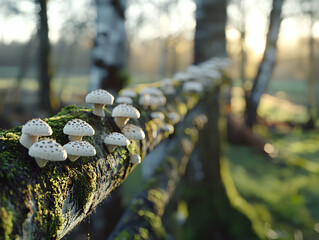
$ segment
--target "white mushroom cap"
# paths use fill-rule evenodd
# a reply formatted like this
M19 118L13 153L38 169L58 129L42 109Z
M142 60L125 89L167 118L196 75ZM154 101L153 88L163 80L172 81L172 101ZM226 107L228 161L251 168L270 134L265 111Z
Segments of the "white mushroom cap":
M127 123L130 118L139 118L140 116L140 114L138 110L134 107L130 105L124 104L120 104L113 109L112 113L112 117L115 117L115 121L118 127L121 128Z
M47 123L40 119L32 119L27 122L22 128L22 134L19 140L19 142L25 147L29 149L31 145L37 141L39 136L48 136L52 135L52 130L50 126Z
M119 105L115 107L112 111L112 117L122 117L135 118L139 118L140 116L140 114L138 110L134 107L130 105L124 104L119 104Z
M96 104L111 105L113 104L114 98L108 91L102 89L98 89L91 92L86 96L85 101L85 102L90 103Z
M143 94L145 95L141 95L139 99L139 104L146 108L148 107L152 107L155 108L159 106L164 106L166 102L166 97L163 95L157 95Z
M134 154L130 156L130 161L134 164L139 164L141 162L141 158L138 154Z
M64 134L70 135L70 140L73 141L81 140L82 138L82 136L91 136L95 134L95 130L86 122L80 119L74 119L69 121L68 121L66 125L64 126L63 131Z
M136 92L130 89L123 89L119 92L119 96L127 96L125 97L135 98L137 96Z
M178 120L179 122L181 118L179 114L175 112L169 112L167 115L168 118L172 125L173 124L174 124L178 122Z
M145 87L140 93L140 95L148 94L157 96L159 95L163 95L163 92L157 88L153 87Z
M115 101L115 102L119 104L123 103L128 104L133 104L133 101L130 97L126 96L118 96Z
M184 82L189 80L190 76L186 73L182 72L179 72L174 75L174 79L175 79L180 82Z
M30 135L37 136L48 136L52 135L52 130L50 126L44 121L38 118L39 119L33 119L28 121L22 128L22 133L26 133Z
M203 84L202 84L199 82L187 82L185 83L184 83L183 87L183 91L188 92L186 93L190 92L194 92L201 93L203 90Z
M161 82L161 88L164 89L168 87L173 87L173 85L174 85L172 80L168 78L164 78L166 79L162 79Z
M157 119L164 120L165 117L163 113L161 112L151 112L151 114L150 114L152 119Z
M129 145L129 141L123 134L116 132L114 132L108 135L104 138L104 143L106 144L110 144L120 146L125 146Z
M64 145L63 146L63 147L66 151L70 160L73 161L74 161L80 156L92 156L96 155L96 151L95 149L89 142L85 141L73 141L75 142L70 142Z
M104 142L107 146L109 151L112 152L116 147L117 146L125 146L129 145L130 142L129 141L123 134L116 132L114 132L108 135L104 138Z
M67 153L63 147L58 143L55 141L51 139L44 139L35 143L31 146L29 150L29 154L30 156L35 158L37 162L37 163L40 167L44 167L48 160L49 161L64 161L67 157Z
M138 140L143 140L145 138L145 134L143 130L139 127L132 124L127 124L122 130L123 134L129 139Z
M93 110L93 114L100 117L104 117L105 116L104 107L107 103L107 105L112 105L114 100L114 98L110 93L105 90L101 89L90 92L86 97L85 100L88 103L93 103L94 105Z
M165 124L162 126L162 130L168 132L170 134L174 133L174 126L170 124Z

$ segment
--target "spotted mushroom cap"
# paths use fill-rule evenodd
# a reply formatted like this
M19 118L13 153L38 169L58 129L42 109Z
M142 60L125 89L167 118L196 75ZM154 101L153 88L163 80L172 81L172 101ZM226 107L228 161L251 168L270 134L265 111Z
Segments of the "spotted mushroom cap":
M80 119L75 119L68 121L66 125L64 126L63 131L64 134L76 136L91 136L95 134L95 130L86 122Z
M143 130L139 127L135 125L131 124L127 124L122 130L123 134L129 139L138 140L143 140L145 138L145 134Z
M159 95L163 95L163 92L157 88L153 87L145 87L140 93L140 95L143 95L148 94L157 96Z
M115 101L116 103L121 104L123 103L128 104L133 104L133 100L129 97L127 96L118 96Z
M112 96L108 91L102 89L98 89L91 92L86 96L85 101L85 102L89 103L98 104L112 105L114 100L113 94Z
M29 152L28 152L31 157L39 158L51 161L64 161L67 157L67 153L65 149L58 143L55 141L51 139L43 139L36 142L29 148Z
M114 132L108 135L104 138L104 143L108 145L108 144L112 145L123 146L127 146L129 144L129 140L122 134L117 132Z
M89 142L85 141L73 141L75 142L70 142L64 145L63 146L63 147L66 151L68 154L78 156L92 156L96 155L96 151L95 149Z
M130 105L124 104L119 104L119 105L115 107L112 111L112 117L122 117L135 118L139 118L140 116L140 114L138 110L134 107Z
M137 96L136 92L130 89L124 89L119 92L119 96L124 96L132 98L135 98Z
M50 126L47 123L40 119L31 119L33 120L29 120L22 128L22 133L24 133L35 136L48 136L52 135L52 130Z

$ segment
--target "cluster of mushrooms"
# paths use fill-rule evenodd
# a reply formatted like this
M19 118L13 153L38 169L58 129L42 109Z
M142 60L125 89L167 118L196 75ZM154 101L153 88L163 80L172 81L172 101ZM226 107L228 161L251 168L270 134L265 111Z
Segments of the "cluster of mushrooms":
M28 154L34 158L39 167L44 167L48 161L63 161L68 158L73 162L82 156L96 156L96 150L89 142L82 140L82 137L95 135L95 130L88 123L80 119L73 119L67 122L63 129L63 133L69 135L69 142L62 146L53 139L47 138L43 138L39 140L40 135L46 137L52 135L52 129L46 122L40 119L32 119L22 126L22 133L19 141L25 148L29 149ZM138 103L145 109L149 109L152 111L150 115L152 119L158 119L163 122L165 117L163 113L159 111L154 111L159 107L166 105L166 99L165 95L172 95L176 94L175 84L183 84L183 93L201 93L208 84L211 84L211 80L219 78L220 74L219 70L226 67L228 61L222 58L211 60L196 66L192 65L184 72L176 73L172 79L163 79L161 82L161 89L153 87L146 87L140 92ZM112 153L117 146L128 146L131 140L143 140L145 137L144 131L139 127L132 124L128 124L129 119L133 118L137 119L140 118L140 113L133 105L133 98L137 98L137 93L129 89L122 89L115 101L118 105L112 110L112 116L116 124L122 132L113 132L105 136L103 140L109 152ZM93 114L101 118L105 117L104 109L105 105L112 105L114 101L114 97L108 92L102 89L98 89L89 93L85 98L85 102L93 105ZM177 112L172 111L167 113L168 123L162 123L162 130L171 134L175 131L173 125L180 121L181 117ZM141 156L134 154L129 157L133 164L137 164L141 162Z

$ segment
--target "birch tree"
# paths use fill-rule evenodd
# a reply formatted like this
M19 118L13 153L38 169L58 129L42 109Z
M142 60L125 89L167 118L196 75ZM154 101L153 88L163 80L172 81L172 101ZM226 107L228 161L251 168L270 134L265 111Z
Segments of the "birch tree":
M96 20L96 35L92 52L92 64L90 78L89 91L94 90L99 88L120 90L123 86L123 82L119 77L119 72L124 66L126 57L125 42L126 41L125 34L125 17L124 13L125 9L125 0L95 0L97 13Z
M253 87L246 103L246 123L248 127L252 127L256 121L257 111L258 106L262 95L265 91L273 70L276 58L277 47L276 46L282 20L281 16L282 8L284 0L272 0L272 9L270 15L269 29L268 30L265 49L263 57L261 62L259 68L258 72L253 84Z
M227 17L226 10L226 0L196 0L197 7L196 14L196 25L195 38L194 61L195 64L202 62L215 56L226 56L226 42L225 29Z

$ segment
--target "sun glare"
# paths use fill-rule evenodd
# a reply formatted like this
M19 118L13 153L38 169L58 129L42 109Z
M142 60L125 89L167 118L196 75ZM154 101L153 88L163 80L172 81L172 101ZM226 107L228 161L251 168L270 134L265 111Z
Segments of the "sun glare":
M263 36L258 34L250 33L246 38L246 43L247 47L251 50L256 54L258 55L263 53L265 48L265 40Z
M281 40L285 41L286 42L296 41L299 34L297 26L295 20L291 19L287 18L289 19L284 19L281 24L281 28L280 35Z

